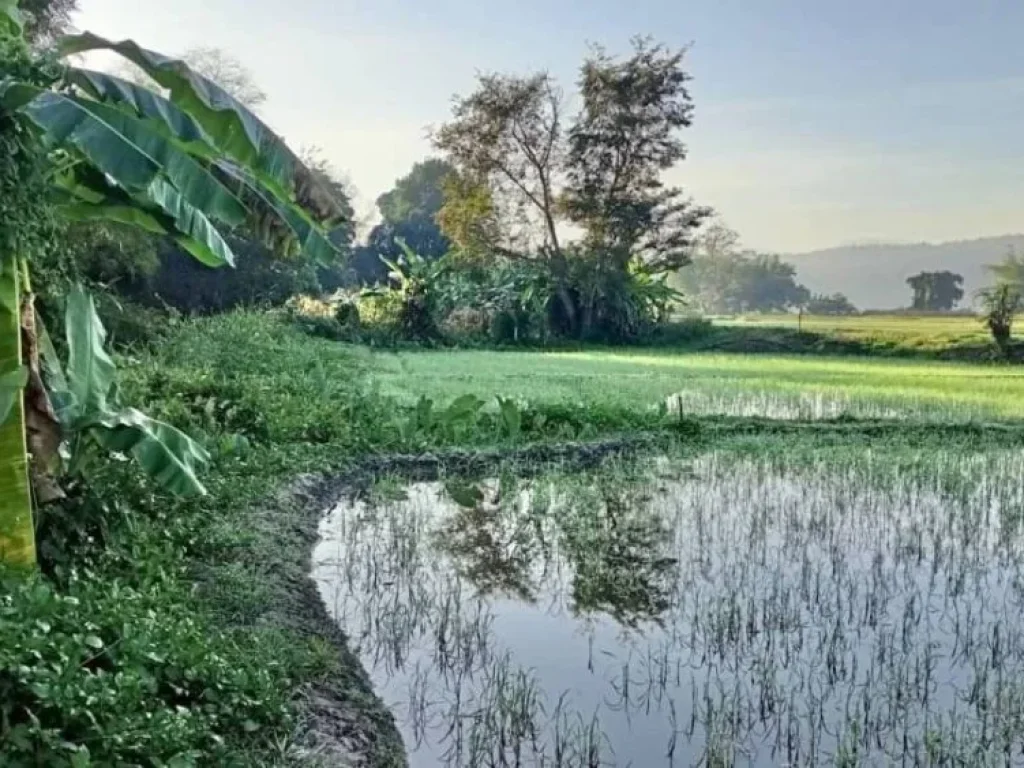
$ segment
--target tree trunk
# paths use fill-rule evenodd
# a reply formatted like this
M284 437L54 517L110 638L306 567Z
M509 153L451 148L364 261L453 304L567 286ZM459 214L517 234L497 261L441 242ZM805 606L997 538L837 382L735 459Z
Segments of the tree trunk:
M577 336L578 332L578 317L575 303L568 289L562 282L557 289L557 295L563 309L568 326L567 330L569 335L573 337Z
M16 567L31 568L36 564L35 542L25 426L25 406L23 398L19 392L5 422L0 427L0 561ZM8 257L0 266L0 371L11 371L22 367L21 302L21 272L14 257Z

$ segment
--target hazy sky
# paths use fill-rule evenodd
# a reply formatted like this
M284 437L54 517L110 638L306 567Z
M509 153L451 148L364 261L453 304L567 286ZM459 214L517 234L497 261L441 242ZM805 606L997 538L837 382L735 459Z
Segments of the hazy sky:
M427 130L447 118L451 95L469 91L477 71L552 71L569 91L589 41L623 52L633 34L651 34L670 45L694 44L688 56L697 121L686 137L691 155L671 176L700 202L714 206L750 246L789 252L865 240L945 240L1024 231L1024 0L525 0L497 3L467 0L288 0L82 0L77 26L111 37L132 37L147 47L173 54L198 44L222 47L247 65L269 97L262 115L294 145L315 144L356 184L363 208L430 151Z

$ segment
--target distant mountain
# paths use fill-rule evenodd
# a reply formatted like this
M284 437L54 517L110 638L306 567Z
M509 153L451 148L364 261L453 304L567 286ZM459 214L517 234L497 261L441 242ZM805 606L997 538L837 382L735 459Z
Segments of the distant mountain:
M960 306L968 306L975 291L991 282L984 266L1000 261L1011 247L1024 254L1024 234L1019 234L933 244L857 244L798 254L792 254L782 257L797 268L799 282L818 293L843 292L859 309L888 309L906 307L910 302L910 290L905 282L907 278L922 271L951 270L965 277L965 298Z

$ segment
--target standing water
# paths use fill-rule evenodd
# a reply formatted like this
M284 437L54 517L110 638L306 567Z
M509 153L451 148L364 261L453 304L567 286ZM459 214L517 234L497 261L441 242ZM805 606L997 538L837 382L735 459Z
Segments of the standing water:
M463 507L438 483L412 483L399 500L342 502L323 520L313 573L325 602L365 664L378 692L397 717L413 766L1010 765L1024 764L1024 538L1022 534L1024 457L1017 453L994 456L932 456L928 463L901 468L868 455L840 462L791 463L710 455L693 463L654 462L643 470L614 466L586 476L486 482L479 501Z

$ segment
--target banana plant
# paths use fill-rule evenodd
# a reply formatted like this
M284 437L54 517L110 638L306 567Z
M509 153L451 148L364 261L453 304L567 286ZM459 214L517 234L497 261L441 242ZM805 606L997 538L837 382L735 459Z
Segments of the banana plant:
M67 365L63 366L46 334L41 335L41 356L46 384L62 434L60 474L80 474L92 452L96 449L132 456L149 476L168 491L179 495L204 494L205 490L197 476L196 469L209 460L208 452L188 436L171 425L158 421L135 409L123 407L119 401L114 362L104 348L106 332L98 316L93 299L78 285L68 294L65 318L65 337L68 353Z
M322 263L337 257L326 234L345 214L331 192L258 117L213 82L192 71L184 62L146 49L131 40L113 41L85 32L61 40L58 50L64 61L58 83L50 87L12 79L0 79L0 121L37 144L50 160L54 203L67 219L82 221L116 221L168 238L211 268L234 264L234 254L220 231L244 227L281 248ZM84 436L110 450L131 452L163 485L179 493L201 490L193 471L199 455L193 443L136 412L116 407L111 396L113 370L102 353L102 337L82 295L71 294L76 336L74 359L69 361L69 391L63 392L45 377L40 358L40 332L31 289L31 265L25 253L0 253L0 417L0 561L31 567L35 561L32 506L59 495L54 474L61 465L60 450L70 436ZM112 52L137 65L160 89L151 90L115 76L67 63L72 56L94 51ZM21 37L22 21L16 0L0 0L0 36Z

